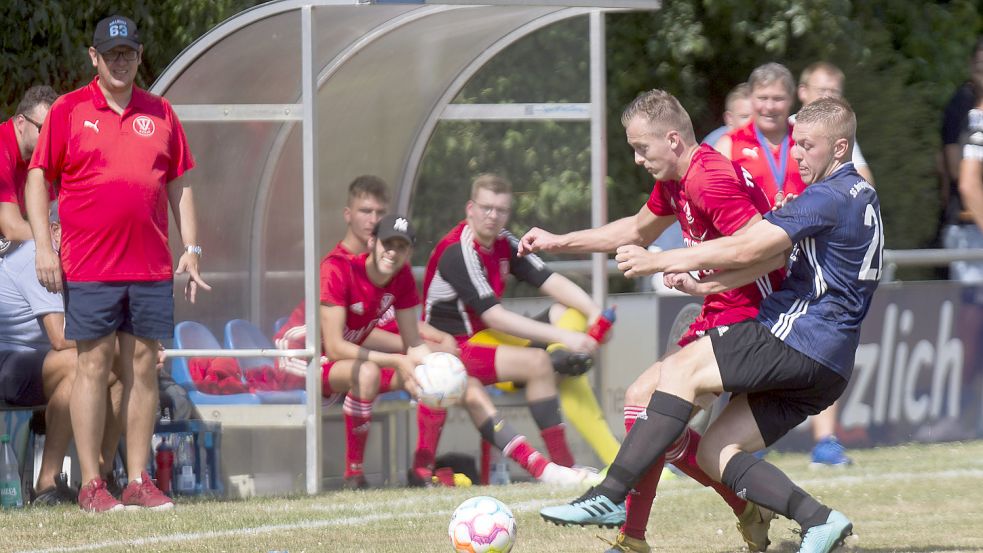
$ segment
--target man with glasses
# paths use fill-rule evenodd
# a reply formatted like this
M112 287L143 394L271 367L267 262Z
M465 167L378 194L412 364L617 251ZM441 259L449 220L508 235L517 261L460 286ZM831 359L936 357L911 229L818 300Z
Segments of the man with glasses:
M482 174L475 179L466 209L466 218L441 239L431 254L426 270L424 285L425 305L424 320L433 326L454 336L459 342L462 359L470 375L485 384L512 382L524 385L529 408L553 462L570 467L574 460L567 443L560 410L554 364L546 350L547 344L561 344L573 353L594 354L599 344L590 336L526 317L505 309L500 302L509 275L535 286L561 304L580 312L590 321L595 321L602 311L588 294L568 279L550 271L537 256L517 256L518 240L505 228L512 210L512 183L498 175ZM597 433L610 435L610 431L600 415ZM535 343L544 347L527 347Z
M135 23L127 17L113 15L97 23L89 56L97 74L91 83L58 99L52 106L31 161L26 188L27 209L37 249L36 264L38 278L50 292L63 291L66 305L65 337L78 343L78 368L71 399L71 413L83 484L77 499L82 510L98 512L128 509L170 510L174 503L157 489L146 472L158 398L156 362L159 340L173 338L173 275L187 272L191 276L184 293L193 303L198 287L210 289L197 273L201 249L197 244L194 202L190 186L180 177L195 165L180 123L168 102L133 85L143 49ZM118 341L129 483L117 501L108 491L99 471L99 448L106 411L106 385ZM50 183L59 182L59 212L63 228L61 255L53 249L46 223ZM174 271L168 241L168 202L173 212L185 248Z
M9 248L11 241L33 240L30 227L25 218L24 190L29 162L34 151L45 118L51 105L59 96L50 86L36 86L29 89L17 107L15 115L0 125L0 256Z

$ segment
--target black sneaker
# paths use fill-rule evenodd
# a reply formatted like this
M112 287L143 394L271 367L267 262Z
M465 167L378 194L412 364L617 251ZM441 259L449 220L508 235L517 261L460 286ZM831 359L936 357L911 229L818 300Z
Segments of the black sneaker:
M427 467L408 468L407 478L407 485L410 487L419 487L430 488L435 486L433 479L433 472Z
M44 490L38 491L32 490L32 494L31 504L38 506L53 506L61 504L75 504L79 494L79 490L70 486L67 481L67 477L65 473L61 473L54 478L55 485Z
M555 372L568 376L579 376L589 371L593 365L593 359L590 355L572 352L563 346L558 347L552 347L547 349Z
M363 473L357 473L352 475L343 477L342 488L348 490L361 490L368 489L369 485Z

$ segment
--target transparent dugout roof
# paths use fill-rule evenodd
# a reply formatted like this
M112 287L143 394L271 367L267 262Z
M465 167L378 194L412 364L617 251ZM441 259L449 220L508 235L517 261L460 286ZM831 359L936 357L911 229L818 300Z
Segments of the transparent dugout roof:
M183 123L198 166L186 176L194 189L198 210L198 238L205 251L202 264L215 291L199 294L196 306L177 301L176 320L195 319L219 332L225 320L242 317L267 326L303 299L304 242L303 191L302 10L311 5L312 71L315 80L317 160L313 178L319 191L318 261L343 235L347 183L360 174L377 174L390 184L394 209L407 212L425 146L448 105L470 78L496 54L526 35L557 22L609 10L658 8L654 0L572 2L493 0L477 6L467 3L286 1L263 4L222 23L185 50L164 72L151 89L171 101ZM588 119L586 104L574 104L571 110ZM172 232L173 251L179 251L181 238Z

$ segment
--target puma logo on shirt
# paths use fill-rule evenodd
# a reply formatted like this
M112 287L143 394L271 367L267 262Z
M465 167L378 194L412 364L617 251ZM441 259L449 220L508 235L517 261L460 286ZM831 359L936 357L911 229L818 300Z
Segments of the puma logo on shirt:
M98 129L99 120L95 120L95 122L93 122L88 120L84 120L83 124L83 128L89 128L93 129L96 133L99 133L99 127Z

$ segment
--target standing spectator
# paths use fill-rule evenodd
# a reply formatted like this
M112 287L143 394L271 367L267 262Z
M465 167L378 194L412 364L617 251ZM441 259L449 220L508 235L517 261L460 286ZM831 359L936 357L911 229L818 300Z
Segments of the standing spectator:
M69 402L77 365L76 343L64 337L64 302L61 294L50 293L37 280L35 272L35 245L32 239L13 246L10 252L0 260L0 399L16 405L45 405L45 441L38 478L31 492L31 503L37 505L49 505L74 502L79 492L70 488L61 468L72 434ZM100 473L104 475L111 472L120 433L119 408L121 386L114 373L109 380L111 402L105 424L101 449ZM56 211L52 210L50 228L52 245L59 247L61 233Z
M960 146L968 127L968 113L983 95L983 36L977 40L970 62L970 80L960 86L945 107L942 129L943 155L942 171L944 184L943 196L946 200L942 236L944 247L952 249L983 248L983 234L978 226L974 224L972 215L964 206L959 183L960 165L962 154ZM950 264L950 278L968 283L983 283L983 261L958 261ZM983 320L976 323L976 328L983 328Z
M786 195L798 195L804 190L805 184L799 174L794 161L790 159L789 151L792 146L790 115L795 89L794 77L786 67L778 63L767 63L753 70L747 82L751 90L752 121L745 126L732 131L720 138L714 147L730 159L737 162L750 173L754 181L765 193L772 204Z
M713 147L723 135L733 130L746 126L752 118L752 111L750 95L750 88L747 83L740 83L727 94L725 101L725 110L723 116L724 124L710 133L703 139L702 143Z
M31 229L24 216L24 190L28 166L50 106L59 97L51 87L42 85L30 88L17 107L15 115L0 125L0 254L9 246L9 241L19 241L32 239Z
M118 341L129 483L119 498L127 508L172 509L174 503L158 490L146 472L158 400L156 361L159 340L173 337L173 274L188 272L191 276L184 293L193 303L198 286L209 289L197 272L201 249L197 243L194 200L190 189L180 177L195 165L180 124L168 102L133 85L143 50L135 23L118 14L99 21L88 53L97 74L91 83L58 99L51 107L29 169L26 194L29 219L37 246L37 276L49 291L64 291L66 307L66 337L77 341L79 362L71 400L72 421L84 484L77 499L82 510L99 512L120 509L120 502L108 492L97 463L106 411L106 384ZM61 255L53 249L44 221L49 207L48 186L59 181L59 214L64 228ZM185 249L174 272L168 244L167 204L171 206Z
M797 91L799 99L803 107L821 98L827 97L842 98L844 93L845 75L838 67L829 62L819 61L809 65L801 72ZM874 178L867 162L861 151L859 144L855 142L852 157L852 161L856 170L869 184L874 185ZM794 125L796 116L792 114L790 122Z

